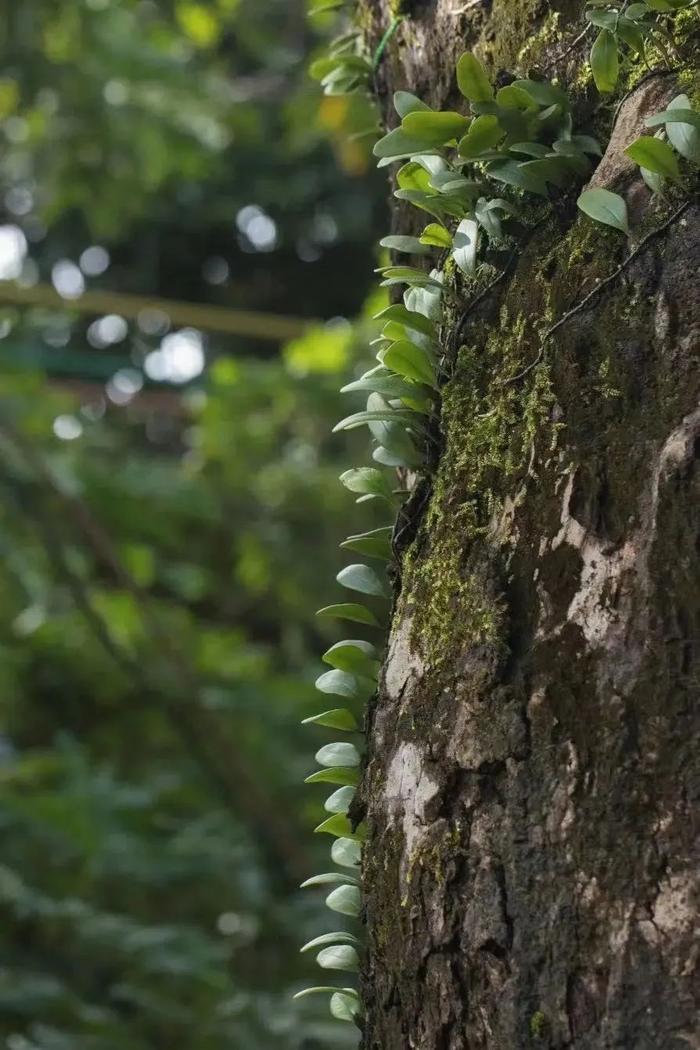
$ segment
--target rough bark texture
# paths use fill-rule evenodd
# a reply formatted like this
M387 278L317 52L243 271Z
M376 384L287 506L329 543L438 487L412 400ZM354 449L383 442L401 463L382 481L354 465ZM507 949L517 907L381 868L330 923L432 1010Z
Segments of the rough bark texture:
M405 555L380 697L369 719L369 758L361 793L371 831L363 871L369 951L362 983L367 1011L364 1050L520 1050L526 1048L677 1050L700 1047L700 987L697 940L700 640L698 367L700 207L693 203L640 251L625 270L542 344L541 334L618 266L630 249L621 235L576 217L575 193L546 210L504 278L469 312L468 305L498 271L490 269L471 287L460 284L442 333L451 376L442 393L442 448L414 540ZM613 126L614 105L602 106L586 80L584 44L563 54L581 29L579 3L541 4L529 0L416 2L385 58L377 85L381 99L405 86L437 105L454 104L453 61L465 49L476 50L495 74L539 69L576 83L579 117L606 140ZM626 193L638 234L633 242L665 223L679 203L655 202L619 151L638 133L644 116L682 89L697 99L695 13L680 28L683 69L642 82L625 103L595 182ZM376 42L390 17L388 0L365 0L362 8L369 39Z

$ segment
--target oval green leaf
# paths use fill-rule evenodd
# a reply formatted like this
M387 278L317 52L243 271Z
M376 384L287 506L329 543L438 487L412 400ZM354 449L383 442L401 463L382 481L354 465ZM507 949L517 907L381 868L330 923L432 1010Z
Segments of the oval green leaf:
M315 686L319 691L328 694L353 699L366 700L371 696L375 688L375 683L370 679L365 679L338 669L334 669L323 673L316 679Z
M700 163L700 114L690 108L690 101L687 95L682 94L677 96L669 102L666 114L666 134L670 143L683 157L692 162Z
M435 337L435 326L432 320L423 314L409 309L400 304L394 304L377 313L372 319L386 321L396 321L407 327L432 337Z
M348 565L338 573L336 577L338 583L347 588L365 594L384 598L388 597L387 587L375 571L370 567L361 563Z
M504 131L500 125L496 115L486 114L477 117L473 120L465 136L460 140L458 149L461 156L470 159L476 158L500 142L504 135Z
M503 163L494 163L489 165L488 174L491 178L544 197L548 196L545 180L540 176L527 170L522 163L510 160Z
M450 248L452 244L452 237L448 229L441 224L437 223L431 223L425 227L420 237L420 241L424 244L441 248Z
M316 753L315 758L319 765L326 767L334 767L338 766L347 767L355 767L359 766L361 759L359 752L353 743L342 742L335 742L325 745Z
M341 548L354 551L365 556L387 561L391 558L391 539L392 527L384 527L379 529L350 536L340 544Z
M330 1011L332 1016L338 1020L352 1023L360 1012L360 1007L359 1002L355 994L351 994L351 990L335 991L330 999Z
M387 370L387 371L379 375L365 379L361 379L347 385L341 389L341 393L364 392L364 393L375 392L379 393L385 397L392 399L398 398L404 400L407 404L411 402L410 408L420 404L420 411L427 412L429 406L425 401L425 392L419 388Z
M384 498L391 502L393 501L393 495L391 485L385 473L376 468L368 467L352 468L342 473L339 478L342 484L351 492L362 494L369 494Z
M463 136L469 125L469 118L455 112L447 111L440 112L430 111L414 111L409 113L403 118L402 127L407 136L420 140L427 146L439 146Z
M596 38L590 53L590 63L593 76L597 89L602 93L608 93L614 91L617 83L619 72L619 64L617 43L613 34L607 29L602 29Z
M326 872L311 877L300 884L300 888L307 888L322 885L331 885L344 884L357 885L357 881L355 877L338 872Z
M430 148L425 141L414 136L409 136L402 126L391 131L376 142L373 148L373 153L376 157L389 160L412 156Z
M345 708L336 708L321 713L303 720L301 724L317 724L325 727L343 730L350 732L356 731L358 727L357 722L352 712Z
M346 815L342 814L333 814L314 829L315 833L325 833L330 834L338 838L341 837L354 838L358 843L363 840L359 831L354 831L351 824Z
M486 73L478 59L472 53L465 53L459 58L456 69L457 81L460 92L471 102L487 102L493 99L494 93Z
M304 779L304 784L325 783L330 783L342 785L356 785L359 780L359 772L357 768L349 767L328 767L330 768L318 770Z
M419 422L415 413L407 409L395 409L387 404L385 409L369 410L356 413L344 418L333 428L333 432L354 429L365 424L380 423L384 422L389 423L402 421L415 427Z
M594 188L582 192L577 201L578 208L591 218L597 221L618 229L625 233L629 233L629 228L626 203L622 197L610 191L600 188Z
M660 139L650 136L642 136L625 148L624 153L637 164L644 167L648 170L676 181L681 177L676 156L671 147L665 142Z
M346 837L340 837L332 844L331 851L331 857L334 863L342 867L356 868L360 865L361 859L361 846L359 841Z
M317 955L316 960L321 968L340 970L351 972L356 972L359 968L359 958L356 949L350 945L334 945L322 949ZM335 992L336 995L343 994Z
M379 626L379 623L373 613L365 607L357 603L340 603L321 608L316 613L316 615L323 618L342 619L361 623L372 626Z
M400 375L432 387L436 385L434 366L427 351L406 339L395 341L385 352L383 358L384 364Z
M496 94L496 105L509 109L517 110L525 112L533 112L538 109L538 105L528 91L514 84L510 84L499 89Z
M304 944L300 950L300 953L304 953L318 947L321 947L330 944L348 944L357 945L360 943L357 937L350 933L343 931L324 933L316 937Z
M428 253L427 247L416 237L397 235L390 235L381 239L379 243L381 247L400 253L424 255Z
M398 91L394 93L393 99L394 107L398 115L402 118L411 112L420 111L430 111L430 107L415 95L406 91Z
M376 648L369 642L362 640L351 639L337 642L326 651L322 656L323 661L339 670L357 674L374 674L378 665Z
M324 805L324 809L330 813L334 813L347 814L355 794L355 788L352 786L342 786L328 797Z
M476 261L478 246L478 226L475 220L468 218L461 221L458 226L453 239L453 250L452 255L458 267L469 276L473 274L476 267Z
M358 917L361 910L361 900L359 888L355 886L340 886L329 894L326 899L326 904L328 908L339 913L353 917Z
M563 111L567 111L569 107L568 97L562 89L545 80L539 81L528 79L521 79L513 81L513 86L526 91L537 104L544 107L559 105Z
M338 990L335 986L314 986L302 990L294 994L293 999L298 1000L313 994L326 993L326 994L331 993L337 994Z

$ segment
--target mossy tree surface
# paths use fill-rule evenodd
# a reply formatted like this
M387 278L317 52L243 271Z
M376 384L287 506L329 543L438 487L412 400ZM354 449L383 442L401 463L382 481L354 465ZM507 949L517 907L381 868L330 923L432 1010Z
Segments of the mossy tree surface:
M616 100L602 103L588 81L585 41L564 54L581 30L579 3L415 1L382 61L375 88L385 104L397 88L411 89L436 106L459 105L452 76L456 56L473 49L496 76L539 70L573 85L581 122L611 144L593 182L625 194L635 230L632 241L577 214L574 192L553 202L523 236L517 260L471 312L466 307L499 271L485 267L472 287L455 277L442 336L449 378L442 391L439 450L411 545L403 552L388 655L368 730L369 759L359 797L370 828L363 871L368 948L363 976L364 1050L515 1050L532 1047L639 1050L681 1050L700 1045L697 945L693 946L700 861L692 827L698 799L700 580L698 564L698 366L700 208L694 203L646 244L622 273L542 344L542 334L615 269L646 233L665 224L683 198L653 200L621 149L674 93L691 90L697 61L697 13L685 23L677 71L645 79L626 101L612 133ZM391 0L363 0L360 12L372 46L391 20ZM397 212L394 226L403 233L407 217Z

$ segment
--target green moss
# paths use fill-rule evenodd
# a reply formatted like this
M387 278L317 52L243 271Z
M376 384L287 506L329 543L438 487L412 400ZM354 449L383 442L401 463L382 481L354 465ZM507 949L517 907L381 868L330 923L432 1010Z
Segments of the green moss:
M445 831L441 841L422 842L414 849L410 858L406 880L408 886L413 880L416 869L429 872L431 881L440 886L444 886L447 881L446 865L453 860L456 854L461 847L463 839L463 830L458 822L452 827L445 827Z
M545 1015L542 1011L537 1011L531 1016L529 1026L531 1036L536 1039L540 1039L545 1035L547 1023Z
M610 357L605 357L600 363L598 369L598 374L600 378L600 383L596 388L603 398L607 400L613 399L621 397L621 392L614 383L612 375L614 367Z
M697 44L700 27L697 8L678 11L669 26L672 39L672 44L654 35L647 38L644 56L633 57L622 66L621 85L628 90L640 81L651 69L676 68L678 82L682 91L686 93L695 105L700 104L700 74L697 61ZM623 47L620 53L630 59L630 51Z
M586 59L577 69L576 74L571 82L570 89L571 93L579 95L589 88L593 83L593 76L590 61Z
M451 254L445 261L442 267L442 272L446 282L454 278L457 269L455 261Z
M653 37L646 40L644 58L640 56L631 56L628 50L618 44L618 50L621 60L621 69L618 93L628 91L647 75L651 69L663 68L668 65L668 53L660 48Z
M473 645L497 640L502 620L502 610L499 602L489 598L482 574L469 569L465 562L465 537L474 533L473 508L467 504L452 514L449 528L440 529L437 523L429 521L428 528L434 529L430 551L414 563L411 583L413 630L416 643L431 664L439 665L447 658L452 648L450 641L454 636L456 626L460 636Z
M623 239L582 219L563 232L552 216L542 222L496 316L467 323L468 340L460 347L451 380L444 386L441 421L445 447L434 478L431 502L416 542L405 556L400 614L411 616L413 645L433 667L449 669L471 647L488 645L500 650L505 646L504 609L500 595L498 549L508 538L512 511L537 468L554 450L563 424L552 419L551 366L576 329L575 323L549 344L534 368L546 328L572 306L572 288L589 288L612 271L625 247ZM623 440L613 436L622 403L627 411L634 391L625 365L618 361L620 332L630 333L639 325L640 305L623 296L601 302L604 319L583 366L591 371L588 386L573 395L577 419L591 412L607 443ZM581 382L575 350L566 371L574 384ZM461 309L459 302L447 319L447 330L453 328ZM475 289L471 284L461 303L474 297ZM601 405L610 404L609 414L601 418Z
M527 40L518 53L518 68L525 71L538 65L544 52L561 38L560 19L560 11L550 11L547 15L539 30Z
M422 540L406 554L404 599L410 606L414 644L434 667L451 661L457 647L465 648L484 644L499 645L503 629L503 604L491 581L489 565L473 558L474 540L489 533L499 519L505 494L524 476L536 435L544 428L552 431L549 416L552 400L548 367L544 361L531 370L523 382L507 382L534 358L540 335L533 331L531 317L538 317L540 325L549 321L545 278L535 281L535 297L546 300L535 309L514 311L504 305L496 323L479 327L475 340L461 346L453 377L443 391L442 420L445 448L434 482L433 496L422 531ZM521 290L517 281L512 298L517 299ZM532 279L523 277L523 286Z
M687 57L677 75L680 91L688 95L692 108L700 108L700 68L697 60L700 32L700 21L697 8L679 11L674 21L674 40L677 47L682 54Z
M700 70L690 68L681 71L678 76L679 87L681 88L681 93L685 93L688 97L692 108L696 109L700 109Z

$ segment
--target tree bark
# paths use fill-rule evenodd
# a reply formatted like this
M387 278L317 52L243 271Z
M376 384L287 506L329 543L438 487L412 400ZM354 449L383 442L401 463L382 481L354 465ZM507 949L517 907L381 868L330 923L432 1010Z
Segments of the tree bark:
M632 241L577 214L575 191L551 203L540 223L523 235L517 256L470 284L456 277L442 330L446 374L439 424L441 451L416 510L415 537L402 557L400 585L379 696L368 720L369 756L360 793L369 828L363 872L368 948L362 981L365 1006L363 1050L524 1050L530 1048L681 1050L700 1047L697 905L700 865L697 829L700 648L698 339L700 212L696 199L654 200L620 150L643 130L643 119L680 91L697 92L697 29L685 18L678 69L643 79L619 108L602 102L582 74L592 37L571 46L583 27L579 3L542 4L528 0L439 0L414 4L382 60L376 87L390 125L387 101L396 88L410 89L435 106L463 108L455 91L454 62L462 50L475 50L495 76L537 70L576 85L578 125L611 142L592 182L626 194L635 232ZM389 0L366 0L361 10L373 46L391 19ZM405 233L410 221L402 211L393 223Z

